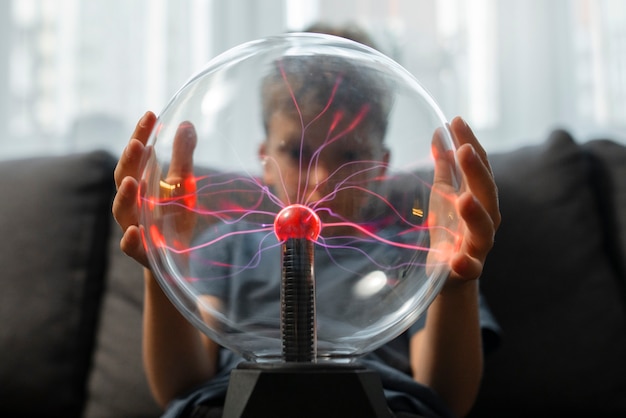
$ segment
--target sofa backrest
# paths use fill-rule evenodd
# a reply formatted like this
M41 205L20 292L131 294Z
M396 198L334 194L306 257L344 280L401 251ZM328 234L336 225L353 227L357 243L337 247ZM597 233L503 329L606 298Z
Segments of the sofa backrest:
M471 417L626 416L626 281L623 268L626 215L624 208L626 189L626 148L611 142L595 141L579 146L565 131L555 131L545 143L490 157L499 191L503 221L492 252L489 256L481 282L483 292L503 330L501 347L487 358L482 390Z

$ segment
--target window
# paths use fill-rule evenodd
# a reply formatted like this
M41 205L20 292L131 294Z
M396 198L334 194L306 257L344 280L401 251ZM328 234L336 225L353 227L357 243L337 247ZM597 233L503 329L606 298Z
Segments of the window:
M565 127L581 140L594 135L606 135L625 142L626 122L626 3L619 0L575 0L564 2L547 2L543 0L361 0L231 0L227 1L205 0L12 0L0 4L0 159L33 154L55 154L102 148L119 153L136 121L147 108L158 112L181 85L212 57L233 46L255 38L300 29L320 19L332 23L356 22L371 33L382 51L401 63L424 84L449 118L459 114L469 120L488 150L508 149L529 141L541 141L552 127Z

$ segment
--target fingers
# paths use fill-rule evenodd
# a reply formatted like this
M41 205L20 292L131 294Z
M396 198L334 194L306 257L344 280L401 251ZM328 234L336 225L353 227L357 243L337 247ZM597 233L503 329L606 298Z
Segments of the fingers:
M464 176L467 189L473 194L475 198L485 209L497 229L500 223L500 216L498 194L497 187L489 167L485 165L480 157L471 145L463 145L457 152L458 161Z
M120 242L120 248L126 254L136 260L144 266L149 268L147 257L140 232L139 221L139 210L137 205L138 187L138 183L134 178L127 176L122 181L113 202L112 211L115 219L120 226L124 234Z
M137 225L138 220L137 205L138 180L141 174L141 164L147 151L146 144L156 121L156 116L151 112L146 112L138 122L127 147L125 148L115 169L114 174L117 192L113 202L112 209L114 217L124 232L130 225Z
M484 260L493 246L495 233L497 228L486 208L470 193L465 193L458 198L457 205L459 214L465 223L465 229L461 252L466 253L471 257Z
M450 264L452 271L452 275L459 279L470 280L476 279L481 275L484 263L487 255L493 246L496 229L490 215L480 203L469 193L463 193L457 202L459 214L463 218L465 225L465 229L460 250L453 257Z
M150 268L148 259L145 250L143 241L141 236L140 227L136 226L130 226L125 232L120 242L120 249L127 255L131 257L147 268Z
M147 267L148 263L138 224L138 207L137 203L140 177L142 168L141 164L145 161L146 153L150 151L145 147L156 122L156 116L151 112L146 112L138 122L129 142L122 154L114 171L114 175L117 191L112 206L112 214L124 233L119 245L123 252Z
M489 172L491 173L491 169L486 152L475 136L471 129L461 117L455 117L450 124L450 129L457 148L461 148L464 144L470 144L480 158L483 164L487 167Z
M178 127L174 137L171 161L165 181L171 188L168 193L170 198L180 199L181 203L188 208L193 208L196 204L196 181L193 170L193 155L197 142L197 136L195 128L190 122L182 122ZM181 224L188 224L184 222Z
M175 135L171 161L167 177L169 179L184 179L193 175L193 153L197 143L197 136L195 128L190 122L182 122L179 126Z
M453 182L453 172L452 168L455 164L454 154L452 150L448 149L445 144L442 129L437 129L433 135L432 146L432 153L435 165L434 170L433 186L437 187L438 185L445 186L452 186Z
M141 163L144 159L144 155L146 151L146 144L153 129L156 122L156 116L151 112L146 112L138 122L134 131L128 144L122 153L114 172L115 183L118 188L125 177L129 176L138 179L141 174Z
M498 193L492 170L488 160L487 153L477 139L471 129L461 117L455 117L452 122L450 128L457 146L457 157L459 164L464 176L466 185L468 189L485 208L496 228L499 226L501 219L500 215Z
M456 156L465 180L466 188L457 201L457 210L465 225L460 250L451 261L452 274L463 279L477 279L480 275L487 255L493 246L495 233L501 222L498 199L498 194L492 171L485 151L470 128L461 118L457 117L451 122L450 129L457 147Z
M153 112L147 111L139 120L131 137L140 141L145 146L154 127L156 120L156 116Z
M138 203L140 187L140 179L143 169L142 165L149 157L149 153L153 152L153 148L147 144L156 122L156 116L151 112L146 112L137 124L130 140L119 160L114 173L117 190L112 207L112 211L115 219L124 233L119 245L123 252L149 268L149 264L144 246L139 223L139 207ZM193 207L194 203L195 181L193 175L193 155L197 142L197 136L194 126L188 122L184 122L179 125L175 135L171 161L169 167L166 183L170 183L176 188L170 192L170 197L182 198L186 206ZM182 217L184 223L191 229L192 222Z
M124 231L131 226L138 225L138 208L137 204L138 188L138 182L133 177L127 176L122 181L119 186L112 205L112 211L115 219L122 229Z

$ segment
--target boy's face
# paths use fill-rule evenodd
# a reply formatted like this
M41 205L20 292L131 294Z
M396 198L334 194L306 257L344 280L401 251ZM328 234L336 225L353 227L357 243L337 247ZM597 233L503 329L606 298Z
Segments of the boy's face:
M338 117L336 113L301 121L297 115L283 112L275 112L268 121L268 137L260 148L259 153L264 165L264 181L285 205L296 203L306 204L317 210L319 216L326 222L338 222L343 218L357 221L359 212L368 197L363 190L369 188L372 181L384 175L389 156L380 139L368 134L363 124L356 123L354 118L349 115ZM331 216L331 211L340 216ZM302 124L306 127L303 134Z

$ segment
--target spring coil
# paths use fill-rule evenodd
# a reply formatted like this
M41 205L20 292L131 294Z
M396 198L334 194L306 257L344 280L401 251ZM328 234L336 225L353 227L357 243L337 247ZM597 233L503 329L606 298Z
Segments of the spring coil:
M299 238L289 238L283 244L282 261L281 302L281 326L283 359L287 362L314 362L316 357L315 295L315 286L313 274L313 244L310 240Z

